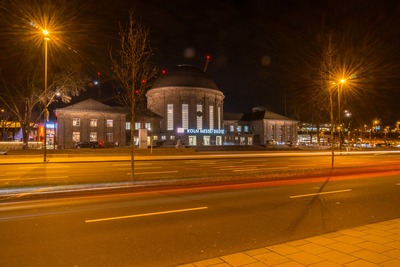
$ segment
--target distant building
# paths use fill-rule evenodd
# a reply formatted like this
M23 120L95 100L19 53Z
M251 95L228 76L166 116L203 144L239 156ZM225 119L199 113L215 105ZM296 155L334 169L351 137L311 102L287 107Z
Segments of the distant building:
M58 131L57 132L57 141L58 147L67 148L72 148L77 143L82 141L89 142L99 141L104 143L109 146L113 146L117 145L122 146L126 146L126 118L127 114L123 111L109 106L92 99L88 99L73 105L63 108L56 109L55 113L57 118Z

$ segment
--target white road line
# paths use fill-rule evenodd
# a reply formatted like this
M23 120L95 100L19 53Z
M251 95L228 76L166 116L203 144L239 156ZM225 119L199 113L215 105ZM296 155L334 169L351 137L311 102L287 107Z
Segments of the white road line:
M257 171L260 169L254 168L252 169L240 169L232 170L232 172L246 172Z
M62 179L69 178L69 176L53 176L49 177L22 177L12 178L4 179L0 179L0 181L10 181L17 180L15 181L31 180L48 179Z
M134 167L135 170L152 169L159 169L163 167L159 167L155 166L153 167ZM124 171L128 170L131 170L131 168L117 168L118 171L121 171L126 170Z
M332 194L336 193L349 192L353 190L351 189L346 189L344 190L331 191L325 192L315 193L300 195L291 196L288 198L297 198L313 196L319 195Z
M85 220L85 223L97 222L114 220L125 219L140 217L151 216L158 215L175 213L192 211L208 209L208 207L198 207L194 208L182 209L177 210L173 210L157 212L141 214L131 215L121 216L104 218L88 220Z

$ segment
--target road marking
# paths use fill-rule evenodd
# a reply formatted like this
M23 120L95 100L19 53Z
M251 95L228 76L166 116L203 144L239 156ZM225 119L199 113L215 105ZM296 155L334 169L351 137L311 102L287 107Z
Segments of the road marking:
M346 190L341 190L325 192L315 193L300 195L291 196L288 198L297 198L313 196L320 195L330 194L346 192L352 191L352 189L344 189Z
M136 170L143 169L159 169L163 167L156 167L158 166L150 167L136 167L135 165L134 169ZM118 171L129 170L131 170L131 168L117 168Z
M208 207L197 207L195 208L181 209L177 210L173 210L157 212L141 214L113 217L104 218L88 220L85 220L85 223L97 222L114 220L125 219L131 218L142 217L158 215L175 213L192 211L208 209Z

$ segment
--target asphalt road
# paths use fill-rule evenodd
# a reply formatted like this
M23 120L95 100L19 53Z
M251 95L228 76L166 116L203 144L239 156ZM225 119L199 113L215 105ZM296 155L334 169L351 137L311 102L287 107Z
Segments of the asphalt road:
M325 156L305 154L286 154L282 156L255 154L242 154L231 158L220 158L204 155L197 159L187 159L183 158L168 160L153 160L135 161L135 181L175 180L192 179L232 179L276 178L278 176L308 176L322 173L323 170L330 170L331 164L331 156ZM85 183L131 182L131 169L129 161L110 161L106 159L93 162L64 162L24 164L1 164L0 188L30 186L71 185ZM357 155L345 155L335 157L335 168L344 172L350 172L371 171L371 169L400 169L400 154L389 154L380 152L375 154Z
M370 223L397 218L400 214L400 173L396 171L387 171L383 173L303 179L242 184L173 189L154 192L143 192L96 196L61 198L0 204L0 266L173 266L181 264L297 239Z

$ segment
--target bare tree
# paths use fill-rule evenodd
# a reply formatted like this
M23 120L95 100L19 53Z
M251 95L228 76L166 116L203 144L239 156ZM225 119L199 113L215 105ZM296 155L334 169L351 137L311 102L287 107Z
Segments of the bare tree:
M142 111L146 108L145 99L145 94L149 84L149 80L155 76L157 70L153 65L150 60L153 54L150 44L149 37L149 30L145 28L141 21L136 18L133 11L130 11L129 20L127 27L120 26L120 30L119 35L121 47L116 51L116 55L114 58L112 49L110 49L110 56L113 69L120 84L121 90L117 96L118 101L124 105L130 107L130 118L131 125L130 134L131 156L131 171L132 181L134 178L134 149L135 119L138 112Z
M2 90L0 92L0 102L12 116L20 123L22 131L24 147L26 148L29 136L29 131L33 130L34 125L42 121L44 111L58 98L63 102L68 103L73 96L78 96L84 90L85 78L82 78L79 70L73 69L63 69L51 76L47 92L47 96L44 95L43 84L43 78L42 69L37 67L32 67L26 66L26 71L15 74L12 80L6 79L6 75L1 75ZM46 97L48 101L44 101ZM46 107L43 106L46 102Z

